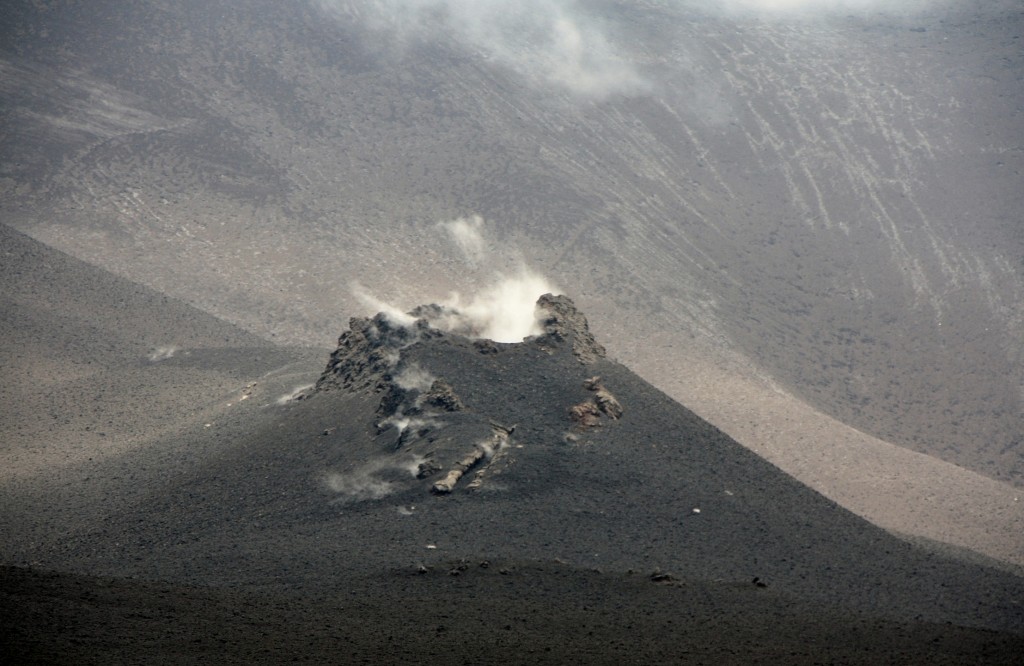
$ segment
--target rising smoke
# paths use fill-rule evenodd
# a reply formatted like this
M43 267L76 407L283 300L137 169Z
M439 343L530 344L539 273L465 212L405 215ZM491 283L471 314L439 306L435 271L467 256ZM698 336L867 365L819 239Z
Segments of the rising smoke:
M414 362L408 364L393 378L400 388L407 390L415 390L422 393L428 391L436 379L436 377L416 363Z
M468 296L454 291L438 302L439 308L427 317L434 328L474 338L484 338L499 342L520 342L527 337L542 334L536 311L536 301L545 293L561 293L549 281L532 270L523 260L513 276L495 272L488 286ZM484 235L485 221L478 216L441 223L439 226L447 232L466 263L474 267L485 264L491 258ZM360 285L355 285L352 292L363 303L377 312L383 313L394 323L401 326L409 326L417 320L401 308L378 299Z
M461 218L448 222L441 223L441 227L447 231L456 245L462 253L466 261L474 265L480 264L484 259L486 255L482 232L484 222L482 217L477 215L466 218Z
M351 286L351 292L356 299L365 306L369 308L375 313L383 313L392 322L401 326L409 326L415 322L415 318L407 313L402 309L375 296L371 293L359 283L353 283Z
M405 54L413 45L429 43L455 45L473 57L511 69L529 83L564 90L581 99L602 100L610 97L643 95L658 89L650 77L641 71L635 53L635 38L623 32L630 22L621 20L628 11L630 2L592 2L576 0L311 0L315 5L347 26L356 26L380 54ZM867 14L908 15L955 5L958 0L654 0L665 7L772 20L805 20ZM988 0L979 4L1007 6L1015 0Z
M315 0L320 7L347 23L360 22L379 40L388 39L396 51L418 41L442 41L457 44L473 55L508 67L532 82L553 85L582 97L600 99L615 95L640 93L648 87L647 81L628 60L622 57L614 43L612 26L586 4L570 0L375 0L364 2L349 2L345 0Z
M452 293L444 304L453 314L444 320L443 328L467 334L471 337L485 338L499 342L520 342L525 338L543 333L536 315L536 301L542 294L556 292L544 278L523 267L518 275L511 277L498 276L493 285L467 298L462 297L459 293Z
M542 333L536 314L536 300L545 293L560 293L547 280L533 271L524 261L520 260L516 275L508 277L497 272L489 286L467 298L455 291L442 303L452 315L441 327L447 330L459 331L474 337L486 338L499 342L520 342L526 337ZM489 259L488 245L485 241L485 222L479 215L468 218L461 218L441 224L461 252L465 261L473 266L482 264Z

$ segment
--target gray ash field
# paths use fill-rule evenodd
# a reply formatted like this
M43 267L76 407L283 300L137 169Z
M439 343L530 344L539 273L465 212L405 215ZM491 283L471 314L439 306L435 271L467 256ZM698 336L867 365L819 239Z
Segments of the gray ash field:
M57 574L21 569L0 569L4 605L0 612L7 642L5 654L16 663L192 663L205 660L221 663L472 663L476 664L653 663L785 663L907 664L1018 663L1021 638L945 624L897 621L808 604L786 595L752 586L689 580L658 583L636 574L587 570L552 562L454 561L424 574L391 570L348 579L344 586L325 586L315 595L255 592L237 588L206 588ZM45 636L39 629L56 627L62 631Z

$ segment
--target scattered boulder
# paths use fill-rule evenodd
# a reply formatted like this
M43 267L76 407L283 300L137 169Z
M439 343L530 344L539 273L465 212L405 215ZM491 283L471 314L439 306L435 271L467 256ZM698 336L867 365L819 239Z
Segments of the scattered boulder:
M603 385L600 377L595 376L584 381L584 387L595 392L594 399L600 411L614 420L622 416L623 410L621 405L611 392L606 389Z
M623 413L623 408L615 397L602 383L600 377L595 376L584 380L583 387L588 390L594 392L593 398L570 407L570 417L579 429L586 429L599 426L603 415L613 420L619 419Z
M601 411L595 402L589 400L570 407L570 418L578 427L583 429L595 427L600 425L601 415Z

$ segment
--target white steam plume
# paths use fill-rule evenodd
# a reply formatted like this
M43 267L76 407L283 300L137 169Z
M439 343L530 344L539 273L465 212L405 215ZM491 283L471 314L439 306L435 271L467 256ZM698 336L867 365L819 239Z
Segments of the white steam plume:
M446 317L439 327L471 336L489 339L499 342L520 342L526 337L542 333L536 314L536 300L544 293L559 293L548 281L521 262L518 273L511 277L496 273L491 285L467 298L454 291L443 304L447 309ZM469 262L476 264L484 262L487 258L484 236L484 221L479 215L442 223Z
M572 0L375 0L359 3L342 0L314 0L326 11L348 22L360 21L364 25L391 38L396 49L401 49L412 40L454 41L469 51L508 67L530 80L553 84L579 96L599 99L614 95L642 93L648 88L647 82L612 44L611 26L601 17Z
M467 298L456 291L440 302L441 312L428 313L430 325L435 328L474 338L484 338L499 342L520 342L527 337L542 334L542 328L537 318L536 303L539 297L546 293L561 293L548 281L523 263L513 277L496 272L489 286ZM484 221L478 216L441 223L441 227L447 230L467 261L472 264L484 264L488 259L483 233ZM354 285L353 292L358 299L378 312L383 312L395 325L408 326L416 320L398 308L371 295L358 285Z
M418 431L425 427L432 428L437 426L436 421L430 418L420 418L407 416L400 412L385 419L376 425L381 430L394 426L398 433L401 442L404 438L406 431Z
M556 292L544 278L523 267L517 276L511 278L498 275L496 283L465 300L456 292L443 304L458 314L447 323L448 330L468 329L471 336L489 339L498 342L521 342L525 337L539 335L542 331L536 315L536 302L540 295Z
M294 401L303 396L315 386L315 384L306 384L304 385L296 386L293 390L276 398L275 404L280 405L284 405Z

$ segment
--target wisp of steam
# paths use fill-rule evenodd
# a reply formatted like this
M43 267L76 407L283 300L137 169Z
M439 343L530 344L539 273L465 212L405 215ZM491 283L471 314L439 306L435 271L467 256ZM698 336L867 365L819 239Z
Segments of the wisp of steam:
M316 0L325 11L350 24L358 22L375 34L378 41L390 42L397 51L416 41L443 41L457 44L469 52L509 68L528 80L557 86L581 97L599 100L614 95L642 93L649 86L647 81L614 45L614 34L602 15L573 0L519 0L512 2L501 0L376 0L355 4L337 0Z
M468 296L455 291L437 302L443 310L429 321L435 328L475 338L484 338L499 342L520 342L527 337L542 334L536 311L536 301L544 293L560 293L558 289L523 262L512 276L496 272L488 286ZM447 231L466 262L472 266L483 265L487 258L487 246L483 234L485 223L478 215L442 223L441 227ZM358 299L376 312L383 312L393 323L403 326L411 325L415 319L400 308L376 298L359 285L354 285L353 292Z
M178 349L176 346L170 345L172 346L163 346L155 348L149 353L148 358L149 361L154 363L169 359L173 357L177 353Z
M416 390L422 392L428 391L436 379L436 377L416 363L414 362L405 366L394 378L399 387L408 390Z
M401 459L382 459L374 461L348 473L327 473L324 478L324 483L329 490L338 494L338 500L358 501L379 499L396 491L400 485L395 477L415 477L424 458L417 456L408 456Z
M485 257L485 249L482 232L484 222L482 217L477 214L467 218L460 218L440 224L446 230L467 261L475 265L481 263Z

